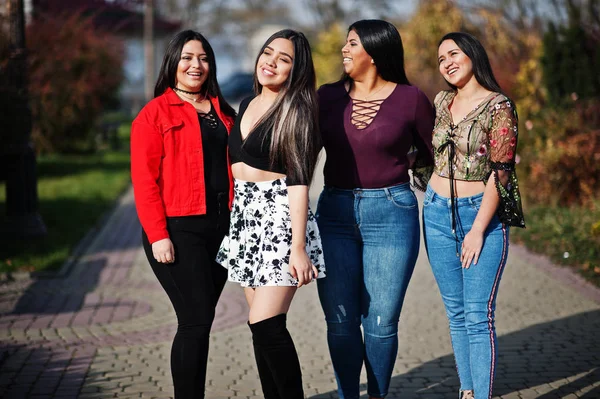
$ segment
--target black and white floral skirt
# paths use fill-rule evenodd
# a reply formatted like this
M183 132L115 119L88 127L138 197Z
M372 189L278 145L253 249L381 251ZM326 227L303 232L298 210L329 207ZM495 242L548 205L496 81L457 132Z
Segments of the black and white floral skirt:
M233 206L231 214L229 235L224 238L217 256L217 262L228 269L228 279L245 287L274 286L295 286L299 283L289 272L289 261L292 238L291 221L287 187L284 178L272 181L256 182L235 181ZM325 277L325 268L320 236L315 218L309 208L306 232L306 251L311 261L319 271L317 278Z

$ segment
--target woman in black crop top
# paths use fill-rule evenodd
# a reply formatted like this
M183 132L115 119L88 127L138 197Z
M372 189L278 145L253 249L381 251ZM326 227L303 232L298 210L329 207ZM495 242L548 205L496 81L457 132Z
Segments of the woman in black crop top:
M240 283L244 288L250 309L249 326L252 332L257 366L265 398L300 399L304 397L299 361L292 339L286 327L286 314L297 288L309 283L315 278L324 277L324 265L319 233L314 217L308 207L308 190L320 148L317 120L316 80L308 41L302 33L286 29L272 35L263 46L256 60L254 82L256 96L243 101L229 139L230 157L234 179L234 196L229 235L224 239L216 260L228 269L229 280Z

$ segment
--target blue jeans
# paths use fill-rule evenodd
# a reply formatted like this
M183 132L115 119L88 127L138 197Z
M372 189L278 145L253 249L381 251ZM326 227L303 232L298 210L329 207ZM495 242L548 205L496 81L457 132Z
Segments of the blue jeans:
M491 398L497 355L496 336L494 322L494 314L499 283L507 259L509 229L494 216L484 234L484 241L477 264L471 264L468 269L462 269L460 258L456 255L457 241L459 250L466 233L470 231L482 201L483 193L470 197L456 198L456 234L452 234L450 198L439 196L428 186L424 199L423 208L424 234L428 257L446 309L456 364L462 390L473 390L477 399Z
M326 317L329 349L338 385L339 396L343 399L359 399L359 383L363 360L367 371L369 396L384 397L387 393L398 349L398 322L406 290L414 269L420 244L417 200L408 183L387 188L347 190L325 187L319 199L316 216L321 236L325 262L327 266L327 278L317 280L320 301ZM364 341L360 328L362 322L364 333Z

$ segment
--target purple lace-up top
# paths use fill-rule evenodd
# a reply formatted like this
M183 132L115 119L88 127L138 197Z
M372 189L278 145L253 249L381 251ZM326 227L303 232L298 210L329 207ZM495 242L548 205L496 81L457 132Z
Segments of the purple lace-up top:
M343 189L366 188L381 188L409 182L409 169L413 170L413 182L417 188L424 190L433 169L432 142L432 135L434 123L434 110L427 97L417 87L398 84L392 93L384 100L374 101L381 106L369 125L355 126L352 122L353 101L342 82L324 85L319 89L320 119L320 129L324 146L326 150L326 162L324 168L325 185Z

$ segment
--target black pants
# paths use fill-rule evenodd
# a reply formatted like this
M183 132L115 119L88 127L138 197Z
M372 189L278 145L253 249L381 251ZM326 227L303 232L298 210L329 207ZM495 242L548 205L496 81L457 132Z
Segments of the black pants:
M143 246L151 266L160 283L168 295L177 315L178 325L171 352L171 367L176 399L195 398L204 398L206 372L209 344L209 334L215 314L215 307L227 279L227 270L214 261L222 240L229 227L229 214L226 201L219 206L212 207L207 215L167 218L167 228L175 249L175 262L171 264L161 264L153 258L151 246L145 233L143 235Z

